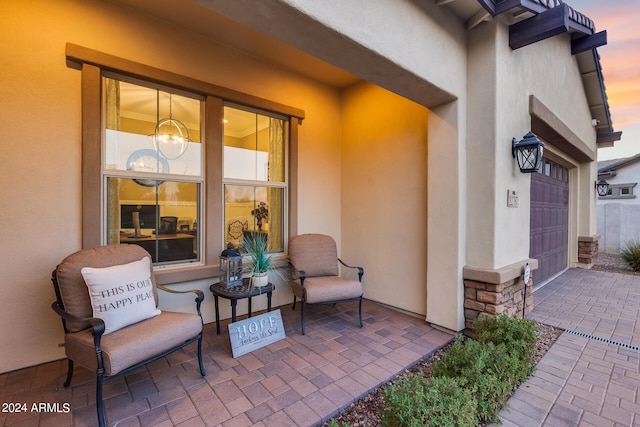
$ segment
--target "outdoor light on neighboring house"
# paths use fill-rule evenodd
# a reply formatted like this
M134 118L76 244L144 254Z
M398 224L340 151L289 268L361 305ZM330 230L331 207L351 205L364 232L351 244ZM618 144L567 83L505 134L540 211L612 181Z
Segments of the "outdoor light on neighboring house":
M233 287L242 285L242 257L239 251L235 249L232 243L229 243L227 248L220 254L219 280L219 284L227 289Z
M606 180L602 179L601 180L595 183L595 188L596 186L598 196L603 197L607 195L609 190L609 184Z
M538 172L541 170L543 155L544 143L538 139L536 135L529 131L523 138L522 140L518 141L514 137L512 141L512 156L517 159L519 168L522 173L529 173Z

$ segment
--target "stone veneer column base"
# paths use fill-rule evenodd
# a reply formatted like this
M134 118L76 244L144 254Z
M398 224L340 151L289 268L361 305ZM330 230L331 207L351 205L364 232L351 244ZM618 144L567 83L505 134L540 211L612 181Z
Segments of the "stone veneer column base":
M595 264L597 257L599 249L599 244L600 234L596 234L592 236L578 236L578 263L583 265L587 268L591 268Z
M528 262L531 272L537 268L537 260L529 259L522 262L517 263L495 270L465 266L463 270L464 292L465 299L464 303L465 327L473 330L473 323L479 316L504 314L521 318L533 310L533 272L525 288L524 275L524 268Z

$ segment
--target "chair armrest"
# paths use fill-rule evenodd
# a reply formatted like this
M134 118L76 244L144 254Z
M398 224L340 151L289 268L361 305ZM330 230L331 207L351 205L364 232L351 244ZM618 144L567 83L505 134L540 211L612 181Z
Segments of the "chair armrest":
M301 279L300 280L302 288L303 286L304 288L304 281L306 277L306 275L305 271L296 269L294 265L290 262L288 263L290 264L292 271L292 276L293 280Z
M200 290L194 290L196 289L188 290L176 290L168 288L162 285L156 284L157 289L161 290L168 293L176 294L180 294L195 293L196 295L195 301L197 308L197 312L201 317L201 304L204 299L204 293Z
M105 330L105 325L103 320L98 318L79 318L68 313L63 309L58 301L56 301L51 304L52 309L65 321L78 322L87 322L92 325L93 330L93 334L96 338L102 336ZM99 347L99 340L98 345Z
M356 266L352 266L348 265L345 263L339 258L338 257L338 261L344 266L348 268L357 269L358 271L358 275L360 283L362 281L362 277L364 274L364 268Z

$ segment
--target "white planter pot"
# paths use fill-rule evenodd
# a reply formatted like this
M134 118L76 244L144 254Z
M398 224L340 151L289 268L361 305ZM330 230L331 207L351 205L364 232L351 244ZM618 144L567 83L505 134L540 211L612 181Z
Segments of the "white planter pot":
M254 274L252 277L252 285L258 287L263 287L268 285L269 281L268 277L268 273L257 273L259 274Z

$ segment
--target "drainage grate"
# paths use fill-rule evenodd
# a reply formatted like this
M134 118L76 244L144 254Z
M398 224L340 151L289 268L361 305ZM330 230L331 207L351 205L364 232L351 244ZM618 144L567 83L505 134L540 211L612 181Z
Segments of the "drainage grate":
M565 330L565 332L578 336L583 337L605 343L615 345L636 351L640 351L640 347L607 339L602 338L584 333L573 330Z

